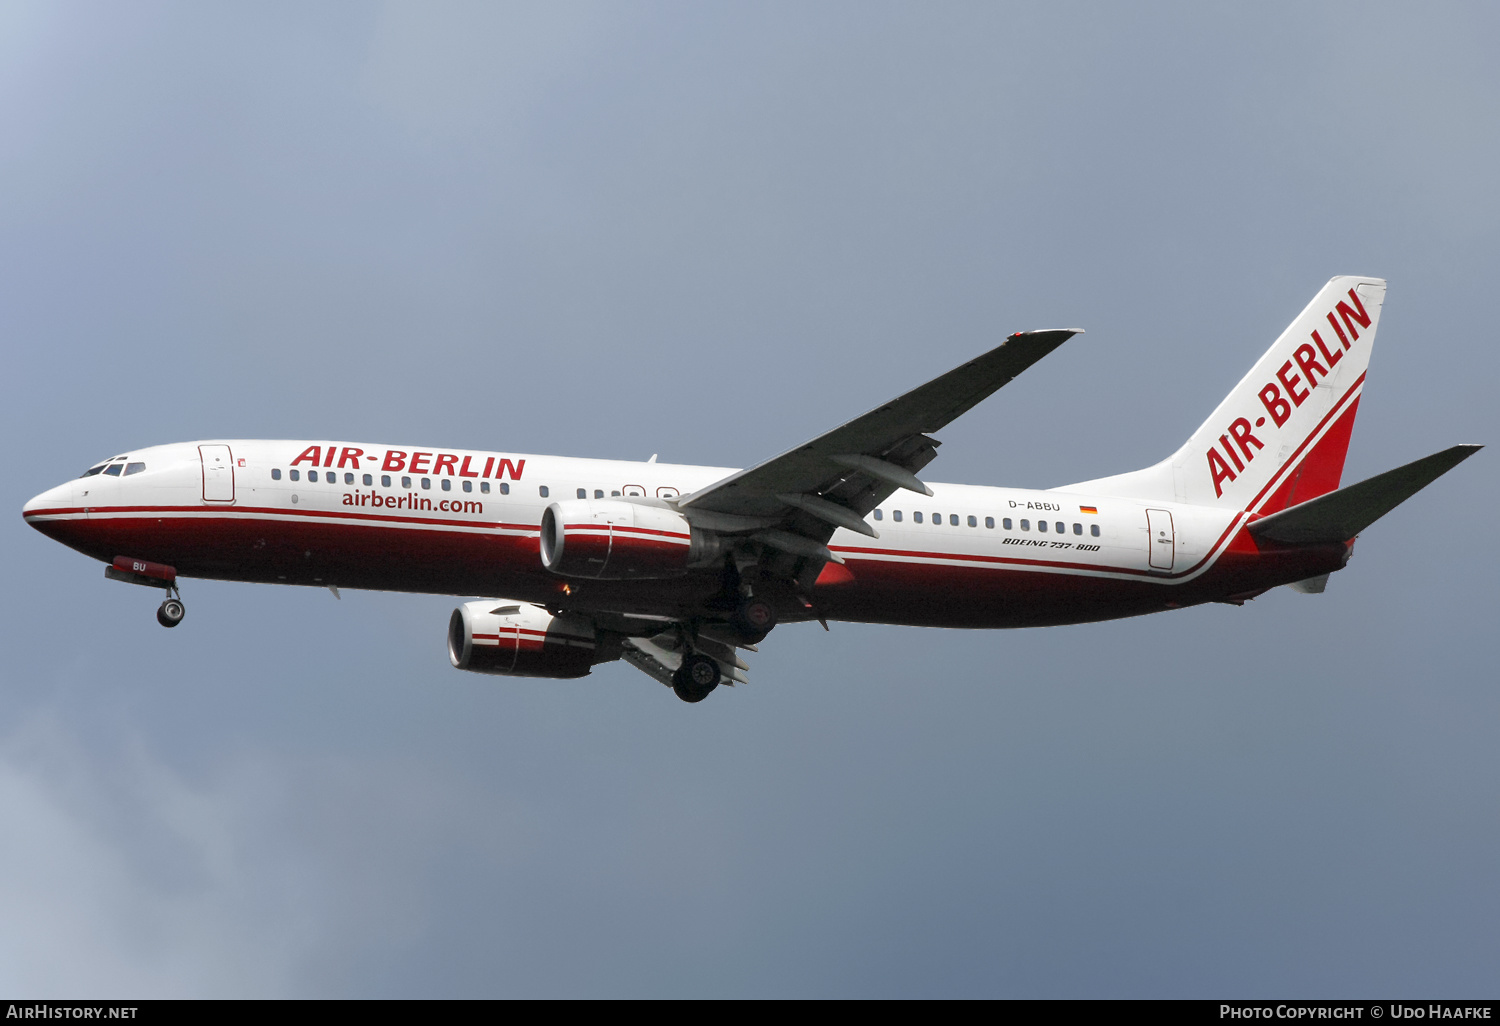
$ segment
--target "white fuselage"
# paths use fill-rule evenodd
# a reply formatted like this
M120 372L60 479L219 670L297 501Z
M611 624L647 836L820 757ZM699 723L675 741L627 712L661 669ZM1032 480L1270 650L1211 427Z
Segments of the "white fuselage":
M618 498L668 506L734 472L726 468L335 442L228 440L157 446L127 454L102 472L55 487L27 504L25 516L34 526L97 558L136 557L174 566L181 575L332 586L507 595L544 603L566 589L572 606L618 608L633 594L633 606L673 616L685 612L705 589L688 581L569 582L545 571L536 553L543 511L558 500ZM877 539L839 528L827 544L845 569L818 581L815 615L887 622L984 626L1099 619L1231 596L1308 576L1306 561L1263 566L1263 581L1239 564L1225 582L1206 587L1247 516L1231 509L1077 493L928 482L932 496L897 490L866 518Z

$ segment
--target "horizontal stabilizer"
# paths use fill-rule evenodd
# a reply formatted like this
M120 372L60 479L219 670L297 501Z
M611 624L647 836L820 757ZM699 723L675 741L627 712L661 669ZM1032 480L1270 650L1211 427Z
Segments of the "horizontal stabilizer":
M1348 541L1407 499L1480 449L1480 445L1466 444L1456 446L1350 486L1336 490L1251 523L1248 529L1256 537L1292 544L1312 544Z

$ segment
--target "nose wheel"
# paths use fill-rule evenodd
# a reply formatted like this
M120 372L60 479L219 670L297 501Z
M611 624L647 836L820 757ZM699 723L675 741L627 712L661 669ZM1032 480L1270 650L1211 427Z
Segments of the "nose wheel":
M177 626L185 616L185 606L179 597L169 596L159 607L156 614L158 622L164 627L171 628Z

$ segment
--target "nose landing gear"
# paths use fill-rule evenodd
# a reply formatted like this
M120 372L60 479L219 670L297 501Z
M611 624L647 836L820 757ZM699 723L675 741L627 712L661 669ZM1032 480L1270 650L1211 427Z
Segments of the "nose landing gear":
M166 590L166 597L156 612L157 621L164 627L173 628L181 622L185 614L185 606L176 585L176 572L175 567L127 557L117 557L112 564L104 568L106 578L132 584Z
M159 607L156 614L157 621L164 627L171 628L177 626L182 620L185 614L185 606L179 597L168 597Z

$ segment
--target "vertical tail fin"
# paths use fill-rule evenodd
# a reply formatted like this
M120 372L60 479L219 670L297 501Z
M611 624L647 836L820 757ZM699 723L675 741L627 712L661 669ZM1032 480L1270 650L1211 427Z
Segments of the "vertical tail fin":
M1069 490L1251 510L1269 514L1334 490L1338 487L1385 293L1385 281L1356 275L1332 278L1176 454L1144 470L1069 486Z

